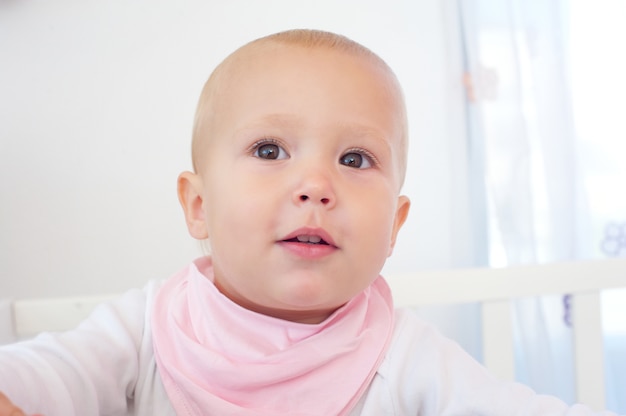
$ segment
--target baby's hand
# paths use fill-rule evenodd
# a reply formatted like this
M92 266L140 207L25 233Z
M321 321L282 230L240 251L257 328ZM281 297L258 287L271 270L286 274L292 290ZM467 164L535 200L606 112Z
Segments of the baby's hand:
M24 412L19 408L12 403L5 395L0 392L0 416L26 416Z

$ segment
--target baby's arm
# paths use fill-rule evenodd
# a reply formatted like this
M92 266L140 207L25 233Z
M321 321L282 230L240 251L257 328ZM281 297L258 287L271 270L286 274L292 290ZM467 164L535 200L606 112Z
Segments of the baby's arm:
M0 389L10 400L4 398L0 409L12 409L12 402L26 413L39 413L47 415L125 414L133 396L139 370L139 351L144 331L146 296L143 291L133 291L113 302L99 306L90 317L75 330L58 334L43 334L30 341L0 347Z

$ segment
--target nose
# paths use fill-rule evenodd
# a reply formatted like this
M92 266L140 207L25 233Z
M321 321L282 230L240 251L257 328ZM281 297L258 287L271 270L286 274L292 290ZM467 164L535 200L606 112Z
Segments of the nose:
M293 194L293 200L296 205L311 204L318 204L326 208L330 208L334 206L336 201L336 197L332 179L329 174L321 171L313 172L310 171L303 174L300 180L298 181Z

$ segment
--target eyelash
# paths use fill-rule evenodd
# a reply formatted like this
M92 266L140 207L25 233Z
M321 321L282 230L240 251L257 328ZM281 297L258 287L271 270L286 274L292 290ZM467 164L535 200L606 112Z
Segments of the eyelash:
M271 144L275 145L283 149L284 151L285 147L280 140L276 140L278 139L271 138L267 137L269 138L263 138L257 141L251 146L250 147L248 151L251 155L254 155L259 148L264 145Z
M344 152L341 157L342 157L347 154L352 153L356 153L360 154L365 157L370 161L371 167L376 167L380 165L380 164L377 158L369 151L365 149L361 148L351 148Z

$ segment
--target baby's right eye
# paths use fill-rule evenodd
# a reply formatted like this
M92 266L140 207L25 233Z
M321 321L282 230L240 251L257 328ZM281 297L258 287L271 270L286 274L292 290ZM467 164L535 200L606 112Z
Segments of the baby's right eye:
M272 141L264 141L256 144L253 148L253 155L257 157L262 159L273 160L286 159L288 156L287 152L278 144Z

